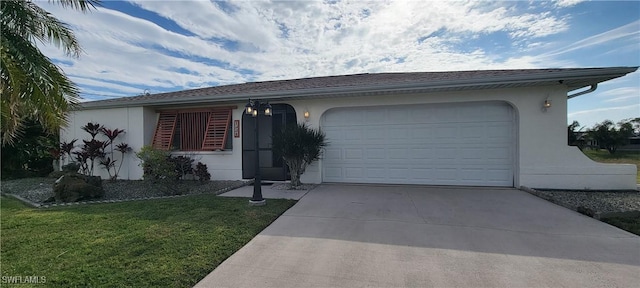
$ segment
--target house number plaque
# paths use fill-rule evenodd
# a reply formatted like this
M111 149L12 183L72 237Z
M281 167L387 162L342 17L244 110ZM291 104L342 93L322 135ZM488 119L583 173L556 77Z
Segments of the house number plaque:
M234 138L239 138L240 136L240 121L238 120L234 120L233 130L234 132Z

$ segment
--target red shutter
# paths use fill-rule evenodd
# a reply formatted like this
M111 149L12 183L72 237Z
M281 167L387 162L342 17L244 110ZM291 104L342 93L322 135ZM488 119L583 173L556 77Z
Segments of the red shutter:
M172 144L178 113L174 111L165 111L160 113L156 129L154 135L152 146L157 149L164 150L169 150Z
M229 124L231 121L232 113L232 109L217 109L209 113L209 118L207 122L207 127L206 127L204 140L202 144L202 150L224 150L224 146L226 142L228 135Z

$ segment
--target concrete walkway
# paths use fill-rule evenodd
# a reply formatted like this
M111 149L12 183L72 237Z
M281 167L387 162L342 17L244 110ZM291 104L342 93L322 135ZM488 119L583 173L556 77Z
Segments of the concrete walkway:
M309 190L296 190L276 189L277 186L281 185L281 183L277 183L272 185L262 185L261 190L264 199L289 199L298 200L302 198ZM219 195L225 197L244 197L251 198L253 194L254 185L247 185L249 186L244 186Z
M636 287L640 280L640 238L634 235L514 189L452 188L409 186L321 185L307 194L293 207L195 286L202 287Z

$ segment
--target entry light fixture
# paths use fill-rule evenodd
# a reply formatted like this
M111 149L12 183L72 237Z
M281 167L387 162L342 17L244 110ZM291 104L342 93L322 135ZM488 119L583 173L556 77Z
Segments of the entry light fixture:
M551 108L552 106L551 100L547 99L546 99L543 104L543 108L548 109L546 108Z
M310 113L309 111L305 109L305 110L303 114L304 118L307 119L310 117Z
M267 116L272 116L272 107L268 102L266 103L261 103L260 101L256 100L249 100L249 101L245 106L245 112L249 115L254 116L252 117L257 117L259 113L264 115Z
M272 106L267 102L263 103L258 100L250 100L245 106L245 110L246 114L250 115L254 118L255 136L255 167L254 176L253 193L252 197L249 201L250 205L255 206L261 206L266 204L266 200L263 198L261 188L262 183L261 180L260 166L259 162L260 158L259 151L258 147L260 147L259 142L259 130L260 132L259 123L261 119L257 116L260 114L267 116L272 116Z

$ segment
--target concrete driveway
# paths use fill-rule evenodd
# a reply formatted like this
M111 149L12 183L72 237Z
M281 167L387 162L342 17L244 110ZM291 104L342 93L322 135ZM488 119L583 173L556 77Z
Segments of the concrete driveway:
M460 287L636 287L640 281L640 237L631 234L515 189L348 185L329 184L320 186L306 194L298 203L195 286L198 287Z

